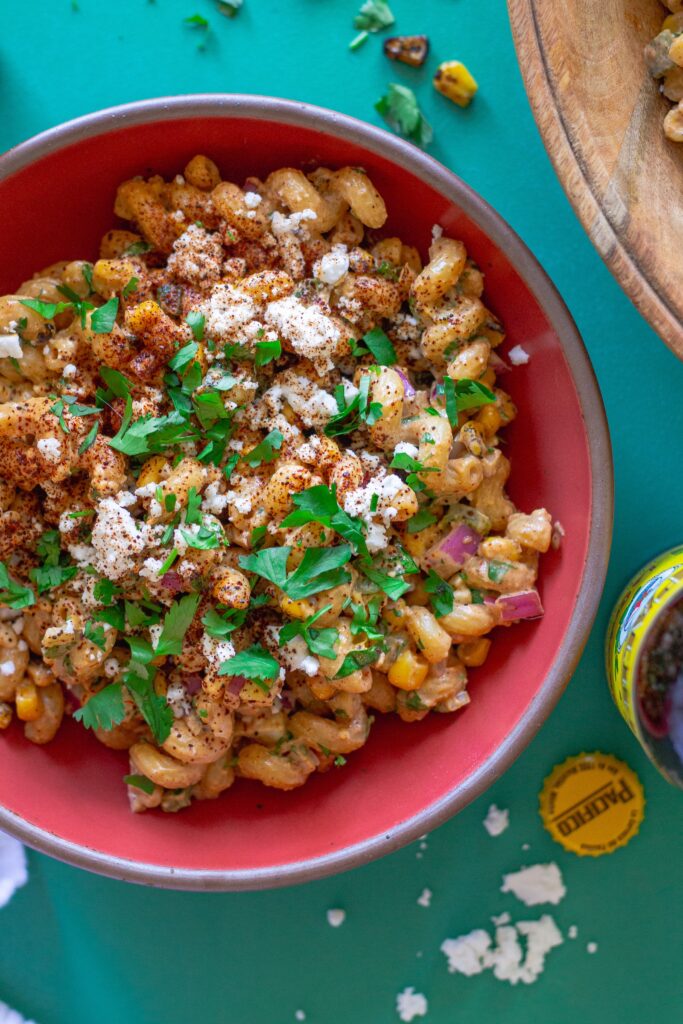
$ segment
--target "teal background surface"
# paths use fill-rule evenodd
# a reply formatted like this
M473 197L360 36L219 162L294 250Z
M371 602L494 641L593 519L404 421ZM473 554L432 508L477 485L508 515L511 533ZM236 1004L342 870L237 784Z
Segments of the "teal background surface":
M636 1024L683 1020L683 986L680 979L682 795L659 779L612 705L603 674L602 645L609 611L630 575L652 555L681 540L683 483L678 472L683 422L683 367L641 319L594 252L555 177L532 119L518 69L503 0L392 0L398 32L427 32L433 43L428 66L418 71L388 63L375 36L355 55L346 49L358 0L249 0L233 22L217 14L212 0L77 0L37 0L19 5L0 0L5 18L0 40L0 149L84 112L140 98L203 91L250 92L306 100L381 124L372 106L390 80L413 86L436 133L430 152L487 198L523 237L558 285L583 335L602 388L612 434L616 471L616 515L612 561L600 613L581 663L551 719L509 772L484 796L425 840L360 870L297 888L251 894L202 895L154 891L99 878L30 853L30 881L0 913L0 998L41 1024L289 1024L301 1008L309 1024L388 1024L396 1020L395 994L409 984L428 996L430 1024L527 1024ZM543 831L537 811L538 792L549 769L570 754L595 749L611 751L635 767L646 789L646 816L638 838L613 855L590 861L567 854ZM546 908L527 908L499 892L501 873L550 858L559 862L569 893L553 914L564 932L576 923L579 937L552 952L537 984L513 988L492 978L449 975L439 947L444 938L490 924L489 916L509 909L514 919L535 918ZM434 92L429 81L439 60L462 58L479 81L480 93L469 110L459 110ZM491 801L511 810L511 827L496 840L480 824ZM205 49L197 49L203 33L181 23L196 12L211 19ZM339 930L327 925L326 910L343 907L348 917ZM425 885L435 894L428 910L415 903ZM585 951L589 940L599 944L594 956Z

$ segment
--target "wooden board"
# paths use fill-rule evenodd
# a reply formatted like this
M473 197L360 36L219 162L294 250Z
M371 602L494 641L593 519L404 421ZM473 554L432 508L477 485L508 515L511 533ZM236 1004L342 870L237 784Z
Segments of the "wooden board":
M647 72L642 55L644 44L657 33L667 12L656 0L577 0L565 4L550 0L507 0L519 62L534 115L562 185L596 248L638 309L669 346L683 359L683 144L670 143L663 135L662 121L670 105Z

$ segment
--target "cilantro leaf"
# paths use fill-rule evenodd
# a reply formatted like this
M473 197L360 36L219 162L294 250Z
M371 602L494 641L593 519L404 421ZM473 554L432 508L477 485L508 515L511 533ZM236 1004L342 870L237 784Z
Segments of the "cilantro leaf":
M397 355L391 340L380 327L376 327L366 333L359 342L355 342L352 347L352 354L357 358L370 352L378 365L391 366L397 362Z
M365 31L374 33L389 27L395 22L394 16L386 0L365 0L353 22L354 28Z
M122 291L122 296L124 299L137 290L139 283L139 278L134 276L129 279Z
M437 393L445 394L446 412L452 428L457 430L459 414L469 409L478 407L495 402L496 396L490 389L480 382L465 377L454 382L450 377L445 376L442 384L437 386Z
M368 640L376 640L384 638L384 632L377 626L382 597L378 595L369 599L367 607L360 603L356 604L350 601L350 606L353 612L353 616L350 626L351 635L365 634Z
M257 341L255 347L255 357L254 362L256 367L261 367L280 357L282 353L282 345L280 339L276 339L272 341Z
M99 370L99 374L106 384L113 396L126 399L131 394L132 384L122 373L110 367L102 365Z
M241 627L244 623L247 617L248 609L229 609L221 614L214 608L210 608L201 619L207 633L211 636L222 639L227 637L236 629Z
M393 130L422 147L426 147L433 140L433 130L420 110L415 94L411 88L395 83L390 83L386 94L375 104L375 108Z
M428 508L422 508L413 516L407 521L407 533L412 534L420 532L429 526L437 522L437 517Z
M336 483L330 488L322 484L292 495L292 499L297 508L282 521L281 527L286 528L315 522L332 529L351 542L356 549L365 553L367 549L363 529L363 521L346 513L339 505L336 494Z
M160 417L144 415L131 424L132 403L128 397L129 406L126 410L120 430L115 437L109 440L109 446L128 455L139 455L161 451L166 447L194 439L196 435L188 432L189 426L186 417L176 411Z
M487 575L489 580L493 582L498 582L503 579L509 570L513 568L512 565L503 561L491 560L488 565Z
M125 676L125 685L150 728L156 741L159 745L163 744L170 734L174 719L173 709L169 706L164 698L155 693L149 673L146 678L133 671L128 671Z
M279 662L261 645L253 645L223 662L218 671L218 675L241 675L254 680L273 680L278 676L280 669Z
M355 672L361 670L377 661L381 653L381 646L377 646L370 648L351 651L345 657L341 665L334 678L340 679L350 675Z
M256 468L263 463L269 463L274 461L278 457L278 453L282 445L284 438L280 430L274 429L265 437L263 441L243 457L244 461L252 468Z
M155 656L166 655L179 655L182 651L183 639L195 615L200 600L201 594L188 594L172 604L164 619L163 627L155 649Z
M239 561L240 566L247 571L257 574L283 590L287 577L287 562L292 549L288 547L270 547L246 556L240 556Z
M365 576L393 600L396 600L410 589L410 584L406 583L402 578L392 576L375 566L369 558L362 558L358 563L361 571Z
M32 581L36 583L39 595L49 590L61 585L74 577L78 571L78 566L74 565L70 566L56 565L58 566L48 566L33 568L29 571L29 576Z
M187 499L185 522L189 525L200 523L202 518L200 510L202 502L202 497L195 486L189 488ZM175 504L174 500L172 507L167 510L171 511ZM167 495L175 499L176 495Z
M213 528L203 524L196 534L182 529L180 531L188 546L194 549L201 550L212 550L220 546L222 532L219 527Z
M19 584L11 578L5 563L0 561L0 603L16 610L27 607L35 604L36 598L33 590L29 587Z
M359 383L359 390L350 403L346 401L343 384L338 385L335 389L335 398L337 402L338 412L329 420L324 429L324 433L329 437L333 437L353 432L359 428L362 422L372 425L380 419L382 414L382 404L377 402L369 402L370 376L364 374Z
M332 659L336 657L335 647L339 638L339 631L333 627L318 629L311 628L313 624L333 606L329 604L304 620L288 622L281 629L279 635L280 644L290 642L295 636L301 636L312 653L325 658Z
M430 602L436 617L440 618L449 614L453 611L454 599L454 592L452 587L432 570L430 569L424 582L424 589L429 596Z
M195 342L200 342L204 339L205 325L205 318L204 314L198 311L190 311L186 317L186 322L191 329L193 336Z
M174 371L181 371L193 360L198 350L198 342L195 340L180 348L168 362L169 368Z
M105 630L102 625L97 625L92 621L88 621L85 625L83 637L102 650L104 650L106 646Z
M155 791L155 785L150 779L143 775L137 774L124 775L123 779L124 783L133 787L141 790L150 795Z
M76 710L73 715L74 720L81 721L85 728L94 729L110 730L116 725L123 721L125 714L121 685L118 681L108 685L90 697L86 704Z
M99 430L99 422L96 422L86 436L78 448L78 454L83 455L94 443L97 437Z
M95 583L93 590L93 595L95 600L105 605L110 605L115 597L122 592L119 587L107 578L102 578Z
M350 545L340 545L336 547L306 549L303 559L297 569L287 577L286 565L291 551L291 547L271 548L263 549L253 554L239 557L239 563L242 568L261 576L274 584L293 600L299 600L349 581L352 577L340 568L350 560L352 553Z
M130 244L122 253L123 256L129 256L140 255L149 252L153 247L150 243L141 239Z
M107 334L111 332L115 323L119 305L119 298L115 296L108 300L105 304L93 311L91 319L91 328L94 334Z
M20 304L37 313L46 319L52 319L59 314L73 308L73 304L71 301L54 303L46 302L40 300L26 299L22 299Z

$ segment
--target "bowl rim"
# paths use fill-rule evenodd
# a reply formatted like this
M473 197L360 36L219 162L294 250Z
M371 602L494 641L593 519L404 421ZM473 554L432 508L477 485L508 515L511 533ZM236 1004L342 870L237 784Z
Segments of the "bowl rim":
M607 420L597 380L579 332L561 296L530 250L501 216L465 182L431 156L386 131L344 114L303 102L255 95L211 93L147 99L97 111L48 129L0 155L0 182L56 150L117 129L153 122L205 117L269 120L323 132L361 146L406 168L459 208L507 255L533 294L558 335L573 377L584 419L591 424L588 440L592 484L591 505L592 524L583 576L570 623L556 658L525 716L492 755L455 790L390 830L329 854L265 868L230 870L180 869L113 856L64 838L30 823L8 809L0 806L0 827L33 848L68 863L116 879L175 889L210 891L266 889L309 881L359 866L399 848L445 822L489 787L512 763L533 738L554 707L578 663L597 612L608 566L613 516L613 467Z

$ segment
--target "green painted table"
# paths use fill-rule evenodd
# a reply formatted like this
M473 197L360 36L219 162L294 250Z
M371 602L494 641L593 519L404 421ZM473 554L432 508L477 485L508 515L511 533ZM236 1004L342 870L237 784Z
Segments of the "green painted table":
M683 999L676 954L683 897L674 859L681 849L682 796L657 777L610 702L603 674L602 643L609 610L630 574L652 555L681 539L682 486L669 453L683 442L683 368L636 313L590 246L553 174L526 103L502 0L431 0L418 6L407 0L391 0L401 32L428 32L434 46L428 69L417 71L387 63L376 37L355 55L346 50L356 0L248 0L234 22L215 14L212 0L121 0L106 5L96 0L37 0L9 6L0 40L0 149L86 111L140 98L205 90L264 93L313 102L378 122L372 106L390 80L413 84L436 132L432 152L495 205L532 248L559 287L584 336L603 391L612 432L616 469L616 519L612 561L601 612L578 670L549 723L494 789L426 840L355 872L297 888L253 894L201 895L154 891L98 878L31 853L29 883L0 914L0 997L41 1024L185 1024L289 1024L301 1008L310 1024L388 1024L396 1020L395 995L408 984L427 995L432 1024L527 1024L634 1024L683 1018ZM640 835L626 849L593 862L565 854L542 829L536 810L539 787L551 765L580 750L609 750L631 762L645 785L648 811ZM539 916L498 891L502 872L555 858L563 870L569 894L553 913L564 932L576 923L579 935L551 953L543 975L534 986L512 988L486 975L470 978L448 974L440 945L444 938L489 925L489 916L507 910L521 918ZM431 89L430 71L440 59L463 59L479 80L480 93L470 110L456 109ZM480 825L491 799L511 810L511 828L495 840ZM197 11L211 19L204 50L197 47L204 33L181 23ZM344 907L348 918L340 929L328 927L326 909ZM430 909L415 903L424 886L434 891ZM594 956L585 950L588 940L599 944Z

